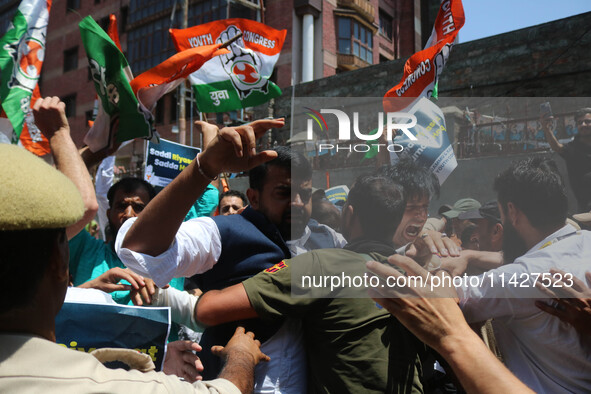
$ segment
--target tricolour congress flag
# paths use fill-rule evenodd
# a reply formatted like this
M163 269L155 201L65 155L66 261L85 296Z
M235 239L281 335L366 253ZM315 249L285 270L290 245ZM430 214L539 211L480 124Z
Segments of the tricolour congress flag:
M99 108L99 113L91 129L85 137L84 141L94 153L111 145L115 138L117 142L121 142L140 137L151 138L153 131L153 117L149 111L143 111L129 83L133 78L128 64L123 54L109 36L89 15L81 21L79 25L83 43L88 59L92 77L96 91L100 99ZM118 121L118 130L115 137L114 133ZM101 116L102 110L108 116Z
M116 16L114 14L110 14L109 19L109 24L107 30L108 35L115 44L120 51L122 51L118 32L118 28ZM99 99L98 95L95 95L92 116L88 123L89 128L92 128L95 120L99 115L99 112L101 112L101 117L105 117L106 115L103 110L99 103Z
M36 154L41 155L49 153L49 147L47 139L41 134L34 124L31 108L34 103L31 97L36 98L40 96L37 86L45 54L46 33L51 5L51 0L24 0L20 4L13 20L6 33L0 40L0 98L3 114L10 122L1 122L3 129L12 127L12 143L16 144L20 141L23 146Z
M131 82L132 89L138 100L143 107L150 111L154 109L158 100L167 93L173 90L192 73L199 69L214 56L230 53L226 48L220 48L221 43L215 45L208 45L184 50L174 55L158 65L134 78Z
M241 37L229 46L230 52L219 56L207 62L196 72L189 77L195 93L198 109L203 112L222 112L261 104L281 94L280 89L269 80L285 39L286 30L277 30L252 20L235 18L216 21L186 29L170 29L171 36L178 51L200 46L224 43L242 32Z
M399 97L431 97L435 86L448 58L456 37L465 20L464 13L461 0L442 0L433 30L425 48L411 56L405 64L402 80L385 94L383 104L386 112L397 112L409 105L405 100L395 100Z
M429 167L437 176L441 185L457 165L456 159L446 131L444 116L440 109L428 100L436 90L438 79L446 63L455 39L465 20L463 8L461 0L442 0L432 33L426 44L425 49L412 55L405 64L402 80L385 94L383 101L383 106L386 112L406 112L416 116L417 122L414 132L416 140L412 141L405 136L395 137L394 142L402 146L405 152L411 155L413 159ZM396 160L395 154L391 154L391 162ZM417 98L409 103L409 98Z

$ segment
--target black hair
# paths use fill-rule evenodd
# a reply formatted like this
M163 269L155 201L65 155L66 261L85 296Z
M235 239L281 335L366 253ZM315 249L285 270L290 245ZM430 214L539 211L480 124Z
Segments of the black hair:
M243 202L244 206L248 205L247 197L241 192L237 190L228 190L228 191L221 193L219 199L218 205L219 205L224 197L231 196L240 198Z
M52 255L59 244L61 236L66 243L65 228L57 229L35 229L15 231L0 231L0 277L5 278L4 282L0 290L0 313L9 311L30 304L38 290L39 285L48 268Z
M446 204L445 204L441 206L440 207L438 210L438 214L439 216L443 216L442 214L449 211L453 209L450 205Z
M528 158L514 163L495 178L494 189L498 194L498 201L506 212L507 202L511 202L525 214L532 226L543 229L554 227L565 223L567 214L568 204L566 189L556 164L553 160L538 156L539 157Z
M392 242L392 238L403 216L406 206L403 187L395 182L392 178L384 175L377 174L369 176L365 175L358 177L348 195L347 204L353 207L354 213L359 220L364 234L369 239L384 241L390 243Z
M107 197L109 202L109 208L112 208L114 196L119 189L123 190L124 193L131 193L141 188L145 189L149 196L150 201L155 197L156 193L155 189L151 184L144 180L137 178L130 177L122 179L110 187L107 193Z
M262 164L254 168L249 171L249 185L251 189L262 190L264 185L269 166L277 166L291 171L291 175L293 179L304 180L310 180L312 177L312 168L308 160L301 153L284 146L280 146L273 149L274 151L278 153L278 157L268 162Z
M574 115L575 122L578 122L578 120L586 116L587 114L591 114L591 108L587 107L588 108L582 108L576 111Z
M439 197L440 186L437 177L427 168L417 163L410 157L406 156L402 156L395 164L382 166L376 173L390 177L395 182L404 188L405 197L409 200L426 197L430 200Z
M312 209L311 218L317 221L318 223L326 225L337 231L341 230L340 229L341 221L341 211L333 204L325 198L318 199L312 199Z

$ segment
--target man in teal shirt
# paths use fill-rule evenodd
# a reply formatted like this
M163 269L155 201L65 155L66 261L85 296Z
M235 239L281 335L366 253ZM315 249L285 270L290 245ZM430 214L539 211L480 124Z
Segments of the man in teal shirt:
M114 250L113 242L122 224L128 219L138 215L155 195L155 190L149 183L137 178L124 178L111 187L107 195L109 202L107 213L109 224L109 242L104 242L93 237L86 231L82 231L69 241L70 254L69 265L72 282L74 286L79 286L88 281L96 278L111 269L117 267L125 269L126 267L117 256ZM111 293L114 301L120 304L133 304L130 291L115 291ZM184 278L174 278L169 285L183 291Z

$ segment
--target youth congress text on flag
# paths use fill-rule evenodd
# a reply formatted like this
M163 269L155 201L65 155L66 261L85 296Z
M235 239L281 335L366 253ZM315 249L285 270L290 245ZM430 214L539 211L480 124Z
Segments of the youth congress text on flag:
M442 0L432 33L424 49L412 55L405 64L402 80L385 94L383 104L386 112L398 112L409 104L403 100L395 100L400 97L431 97L438 79L446 63L456 37L465 20L464 13L461 0Z
M171 29L170 32L177 51L207 45L224 43L240 33L243 36L229 46L230 53L219 56L207 62L197 71L190 75L189 79L195 92L198 109L203 112L223 112L261 104L281 94L280 89L269 80L285 39L286 30L279 31L257 22L250 20L235 18L216 21L186 29Z
M12 144L20 142L29 150L38 155L42 155L50 152L48 142L34 124L31 108L34 103L31 96L35 99L40 96L37 86L45 54L46 33L51 5L51 0L23 0L19 6L15 16L7 32L0 40L0 101L2 106L3 114L9 121L0 122L0 127L13 130L12 137Z
M388 112L403 112L412 113L417 116L417 125L414 131L418 141L410 141L403 136L396 137L394 141L402 146L406 152L410 154L414 160L422 163L430 168L437 176L441 185L457 165L456 159L445 128L445 120L441 111L437 106L427 100L436 90L438 79L448 59L452 47L458 33L465 21L465 17L461 0L442 0L432 33L426 45L425 49L412 55L405 64L402 80L385 94L383 101L384 110ZM395 161L396 157L391 154L391 161Z

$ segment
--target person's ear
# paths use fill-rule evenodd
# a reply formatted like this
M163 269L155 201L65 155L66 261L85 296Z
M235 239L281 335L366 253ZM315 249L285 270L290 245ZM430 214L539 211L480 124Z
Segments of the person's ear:
M343 208L342 213L342 230L351 228L353 218L355 213L354 211L354 207L350 204L346 204Z
M496 239L501 239L503 236L503 231L504 233L503 227L501 223L496 223L493 228L492 235L493 238Z
M501 234L502 236L503 228L501 223L496 223L493 227L493 235L496 235L494 236Z
M507 218L511 224L512 224L514 228L519 222L519 215L521 211L511 202L508 202L506 206L507 208L506 210Z
M260 201L259 200L259 192L257 189L249 188L246 192L250 205L253 209L258 210Z
M50 261L48 269L54 277L60 282L65 280L69 281L69 249L65 231L57 237L53 243L50 255Z

